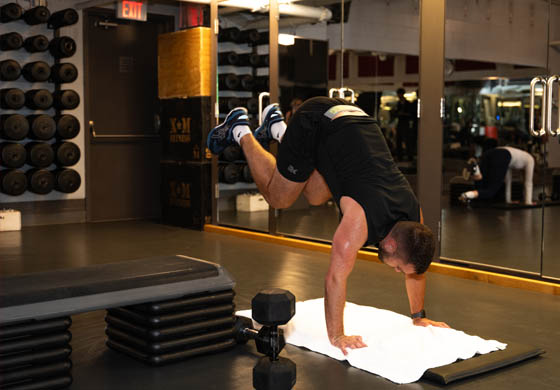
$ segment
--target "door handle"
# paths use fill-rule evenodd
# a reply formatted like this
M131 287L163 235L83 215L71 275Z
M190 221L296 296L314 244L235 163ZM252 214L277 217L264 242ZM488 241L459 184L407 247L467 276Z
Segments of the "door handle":
M269 92L261 92L259 95L258 100L259 114L258 112L259 126L262 125L262 120L263 120L262 116L263 106L263 99L266 97L270 97L270 96Z
M545 127L547 107L546 103L547 87L546 79L540 76L533 78L530 84L530 99L529 122L529 129L532 135L537 137L546 134ZM537 132L534 127L535 93L536 87L539 83L543 85L543 92L541 102L541 113L542 111L541 120L541 128Z
M161 137L157 134L103 134L97 135L95 131L94 122L93 120L90 120L88 124L92 139L158 139Z
M330 98L334 97L335 93L338 94L338 97L344 99L346 95L346 92L350 92L351 100L352 103L356 102L355 101L355 94L354 90L346 87L343 87L339 88L331 88L329 91L329 96Z
M546 90L547 92L547 119L546 128L548 132L551 136L555 136L560 135L560 110L557 110L558 114L559 114L558 119L558 125L556 129L552 131L552 124L553 88L555 82L560 81L560 76L556 75L548 77Z

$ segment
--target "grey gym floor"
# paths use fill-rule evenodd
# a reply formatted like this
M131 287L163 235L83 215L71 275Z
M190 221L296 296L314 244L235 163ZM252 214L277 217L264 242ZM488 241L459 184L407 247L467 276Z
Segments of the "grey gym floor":
M239 309L249 308L252 296L259 290L268 287L281 287L291 290L299 301L323 296L323 280L328 264L328 255L305 250L301 250L213 233L206 233L148 222L119 222L112 223L57 225L24 228L21 232L5 232L0 234L0 274L6 275L129 260L158 255L184 254L220 263L236 278L236 304ZM422 380L410 385L396 385L382 378L351 367L346 364L306 350L287 345L282 354L297 363L298 377L295 389L366 389L492 389L496 390L559 389L560 380L560 297L493 285L435 274L428 274L426 308L431 318L448 322L452 327L487 338L525 343L546 349L546 355L516 365L443 386ZM228 352L200 357L161 368L152 368L106 348L104 344L104 312L98 311L74 316L72 328L73 389L252 389L252 368L260 356L252 344L238 347ZM348 301L379 307L406 314L408 307L402 275L383 265L359 260L349 280Z

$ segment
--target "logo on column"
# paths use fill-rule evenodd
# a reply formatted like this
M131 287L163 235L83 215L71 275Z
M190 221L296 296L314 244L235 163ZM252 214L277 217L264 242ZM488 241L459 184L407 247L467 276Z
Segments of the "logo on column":
M173 206L185 208L190 208L191 204L190 183L186 183L181 181L169 181L169 205Z
M169 119L170 121L170 134L169 139L171 143L191 143L191 130L190 132L191 118L189 117L181 117L177 118L173 117Z

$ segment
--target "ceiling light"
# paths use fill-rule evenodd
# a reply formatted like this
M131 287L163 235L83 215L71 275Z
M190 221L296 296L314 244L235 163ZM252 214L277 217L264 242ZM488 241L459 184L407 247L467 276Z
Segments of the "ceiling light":
M286 46L293 45L295 44L295 36L291 34L287 34L281 33L279 34L278 35L278 44Z

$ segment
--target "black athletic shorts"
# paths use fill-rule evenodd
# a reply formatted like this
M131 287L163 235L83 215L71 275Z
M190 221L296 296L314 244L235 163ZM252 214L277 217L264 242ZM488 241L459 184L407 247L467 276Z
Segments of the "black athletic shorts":
M298 109L292 118L287 128L279 148L277 159L277 167L282 176L291 181L298 182L305 182L316 168L317 149L326 132L331 125L330 121L324 114L332 107L339 105L349 105L344 99L335 99L323 97L315 97L304 102Z

